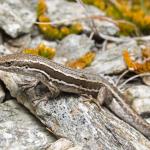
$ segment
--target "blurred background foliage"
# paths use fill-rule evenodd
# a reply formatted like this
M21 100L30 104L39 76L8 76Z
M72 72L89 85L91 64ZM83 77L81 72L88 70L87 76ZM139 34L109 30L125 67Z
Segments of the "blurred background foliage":
M105 12L107 16L111 17L113 19L117 22L118 26L120 29L120 34L127 35L141 35L145 34L146 35L150 34L150 1L148 0L81 0L86 4L93 5L97 7L101 10ZM76 1L74 0L67 0L70 1Z

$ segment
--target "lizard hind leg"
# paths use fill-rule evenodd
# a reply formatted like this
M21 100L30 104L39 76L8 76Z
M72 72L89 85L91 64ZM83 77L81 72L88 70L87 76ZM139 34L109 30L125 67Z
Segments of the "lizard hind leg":
M92 95L83 94L81 95L83 98L82 102L88 102L96 104L96 105L99 109L100 111L101 107L101 105L100 107L98 100L97 102L97 98L96 100Z
M90 95L82 94L82 96L86 99L82 101L86 102L89 101L89 102L93 102L94 103L98 106L99 110L101 110L101 105L106 104L110 105L109 104L111 103L112 99L112 93L106 88L108 87L102 86L99 91L97 95L97 98L95 98Z
M111 103L112 99L112 93L106 88L108 87L102 86L99 91L97 96L97 100L100 106L101 105L105 104L109 105Z

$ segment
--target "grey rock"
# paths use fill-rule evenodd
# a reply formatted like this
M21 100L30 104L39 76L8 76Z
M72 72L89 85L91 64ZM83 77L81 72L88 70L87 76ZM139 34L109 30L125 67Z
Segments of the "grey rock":
M0 55L4 55L11 54L11 51L5 46L4 45L0 45Z
M126 93L133 102L132 101L132 106L136 112L138 112L140 114L147 112L149 112L150 110L150 86L142 85L134 85L136 86L131 86L127 89L125 93Z
M66 150L74 145L73 144L71 141L64 138L60 138L60 139L50 145L48 149L45 150Z
M35 119L30 113L15 101L13 100L9 100L9 101L2 104L0 104L0 149L7 150L19 150L17 149L26 150L38 150L46 148L49 144L55 141L54 137L51 136L48 131L46 131L45 127L42 126L40 122Z
M102 74L118 74L124 71L127 67L123 59L123 52L124 50L128 50L128 51L133 53L135 56L139 56L140 54L140 49L137 44L134 40L131 40L129 41L109 49L105 50L106 51L101 51L101 50L96 53L96 57L89 68L87 68L87 70L91 70L95 72L95 73Z
M14 39L10 38L12 39L8 38L7 40L8 41L4 43L5 47L7 47L7 49L8 49L13 53L18 53L22 51L23 49L28 48L29 48L29 45L31 41L31 35L30 34L26 34L21 36L20 36Z
M52 101L52 100L48 102L48 103L45 108L43 103L41 102L38 106L36 110L37 116L39 116L39 119L48 126L54 131L56 135L63 136L67 137L76 144L79 145L83 145L83 150L94 150L105 149L109 150L114 149L118 150L122 148L123 149L129 149L129 147L132 149L138 149L144 147L146 150L149 147L144 145L149 141L143 143L142 145L140 141L142 141L138 134L139 132L135 131L134 129L130 127L125 125L123 121L119 120L114 116L111 115L110 112L105 109L101 108L100 112L95 105L92 105L92 106L88 103L82 103L83 97L78 98L78 97L63 96L63 97L56 98L58 99ZM51 114L50 116L49 118L49 114ZM125 144L126 146L123 145Z
M17 98L18 102L22 103L26 107L44 124L58 137L65 137L72 141L76 145L83 146L83 150L94 150L105 149L110 150L115 149L113 150L128 149L146 149L146 150L150 149L150 142L141 134L136 130L118 118L108 111L105 107L101 107L101 111L93 102L92 104L88 102L83 102L85 99L82 97L64 94L54 99L50 99L45 105L44 101L40 102L36 107L33 107L33 103L30 103L36 98L35 96L41 97L48 92L48 89L42 85L32 89L23 91L23 88L21 91L21 85L18 89L19 83L23 83L24 83L20 76L16 76L13 74L4 72L0 73L0 77L4 82L12 95ZM19 78L20 78L20 82L18 82ZM23 77L26 79L28 77Z
M4 90L0 84L0 103L2 103L5 97L5 93Z
M63 24L68 24L73 22L73 20L80 22L83 26L83 29L89 31L91 31L91 19L86 19L89 17L97 16L98 17L105 16L105 14L97 8L91 5L86 5L86 10L79 4L74 2L70 2L63 0L58 0L52 1L54 0L49 0L48 2L47 0L48 12L48 16L51 18L52 22L56 23L62 21ZM112 35L114 34L119 30L117 26L109 21L107 21L103 19L93 19L94 22L97 29L100 33ZM59 8L61 9L58 9ZM87 10L89 11L86 11Z
M74 147L67 149L69 150L83 150L82 146L76 146Z
M142 78L144 83L145 83L145 84L150 86L150 75L148 76L146 76Z
M30 42L30 47L33 48L37 47L37 45L40 45L38 44L43 43L49 47L56 48L57 44L55 41L49 41L45 39L44 40L42 35L37 35L39 36L34 36L36 37L32 38L31 44Z
M0 33L0 45L3 44L3 37L1 36L3 36L1 32Z
M82 35L77 35L71 34L73 35L70 35L65 38L58 44L57 48L57 52L56 56L59 57L64 57L70 60L72 59L76 59L80 57L92 49L93 46L94 48L94 41L90 39L85 35L84 34Z
M36 3L31 0L23 0L25 1L19 0L0 0L0 28L2 28L6 33L12 37L16 37L20 34L25 33L29 33L31 29L33 24L36 20L36 8L35 10Z
M114 23L107 21L106 21L99 19L100 20L96 19L98 20L95 19L94 21L97 29L100 33L104 34L108 35L106 34L111 35L115 35L117 31L118 33L119 29Z
M11 46L18 47L26 47L28 44L29 46L29 44L31 40L31 35L30 34L26 34L24 35L23 35L17 38L13 39L11 38L7 39L7 44L8 42Z
M23 0L25 1L17 0L13 0L13 2L10 0L0 0L0 17L1 15L0 22L0 28L1 28L9 35L14 38L21 34L25 33L29 33L31 31L32 27L36 20L36 11L37 1L33 0ZM51 19L51 21L55 23L56 22L62 21L63 22L59 24L69 24L73 22L73 20L75 20L79 22L83 25L84 30L92 30L90 26L91 19L87 19L87 15L90 16L104 16L104 13L97 8L93 6L87 5L88 12L86 12L84 8L78 4L74 2L68 2L63 0L59 1L58 0L52 1L54 0L48 0L50 1L46 1L46 3L48 7L48 15ZM94 19L94 21L98 31L104 34L111 34L109 35L115 34L118 30L118 29L115 24L112 23L105 20L106 21L99 19ZM78 10L79 11L74 11L74 10ZM60 8L62 9L57 9Z
M75 2L69 2L65 0L58 0L52 1L54 0L50 0L46 1L46 3L48 7L48 14L52 21L60 20L64 19L68 20L72 20L73 18L77 18L77 17L81 18L81 17L85 16L85 10L82 6ZM104 17L104 13L97 8L93 6L89 5L86 5L86 6L89 11L89 16L90 14L92 15L96 14L99 15L103 15ZM62 9L57 9L60 8ZM76 10L78 11L75 11Z

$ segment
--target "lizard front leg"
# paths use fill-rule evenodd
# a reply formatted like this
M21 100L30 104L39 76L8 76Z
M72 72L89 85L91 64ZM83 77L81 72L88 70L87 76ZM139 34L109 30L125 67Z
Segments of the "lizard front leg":
M38 102L34 105L37 106L40 102L45 101L47 102L45 103L47 103L49 99L54 98L58 96L60 92L59 88L57 88L57 86L51 82L50 81L48 82L41 82L50 90L45 94L41 96L43 97L40 96L39 98L35 98L34 100L31 101L34 103L37 101Z
M48 82L43 83L48 87L50 93L49 96L51 98L56 98L60 93L60 91L58 87L50 81Z
M59 88L53 83L47 79L48 78L41 73L37 73L35 76L36 79L32 82L28 82L21 84L21 86L23 91L26 91L30 93L35 93L31 96L33 97L32 103L36 103L35 102L38 101L37 103L41 103L39 102L44 101L48 102L49 98L54 98L58 96L60 92ZM36 91L36 87L37 89L40 82L48 88L48 93L47 91L45 95L45 93L37 96L36 92L30 92L32 91Z
M26 80L22 83L18 83L19 87L21 87L22 91L32 90L33 89L38 85L39 81L36 79L30 81L28 80Z

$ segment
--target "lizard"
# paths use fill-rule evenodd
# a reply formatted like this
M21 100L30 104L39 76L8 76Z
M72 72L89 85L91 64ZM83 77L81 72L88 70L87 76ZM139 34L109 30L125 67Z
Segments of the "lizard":
M48 59L38 56L27 54L17 53L19 54L11 54L3 56L0 56L0 70L13 73L26 75L34 77L38 80L42 82L49 90L52 99L53 98L58 96L60 92L65 92L79 94L85 94L91 96L96 99L99 103L100 105L104 104L117 116L129 124L140 132L144 135L149 139L150 139L150 124L148 123L131 108L126 102L127 102L127 98L118 90L118 88L113 85L103 77L99 75L90 73L82 70L78 70L70 68L68 68L60 64L54 62ZM112 103L112 99L115 99L116 105L120 106L122 108L122 112L114 107L114 104ZM110 95L113 96L110 101ZM106 98L102 98L102 96L104 97ZM106 95L101 95L104 94Z

